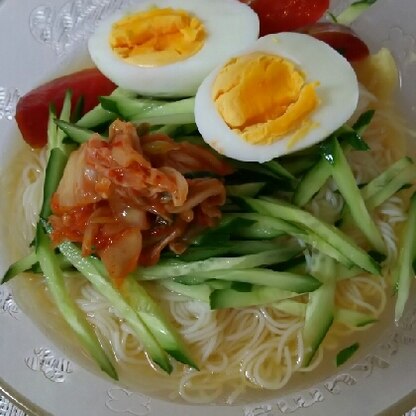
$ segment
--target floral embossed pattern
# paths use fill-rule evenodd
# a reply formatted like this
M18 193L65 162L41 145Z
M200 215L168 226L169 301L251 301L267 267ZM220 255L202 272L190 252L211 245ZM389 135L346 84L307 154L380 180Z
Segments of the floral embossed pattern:
M0 416L27 416L27 415L24 411L20 409L7 398L5 396L1 395L0 396Z
M17 89L0 87L0 120L3 119L12 120L15 114L15 108L20 95Z
M129 3L127 0L76 0L64 3L62 7L58 8L42 5L34 9L30 16L30 29L32 34L36 40L51 47L60 55L66 52L79 42L87 38L93 31L98 21Z
M16 318L18 313L19 313L19 309L13 298L11 293L6 286L2 286L4 287L0 287L0 313L6 313L11 316L15 318Z
M71 364L67 359L63 358L56 357L52 351L48 349L44 348L37 348L39 349L34 349L33 354L25 359L26 366L35 372L40 372L49 380L53 382L60 383L64 382L68 374L72 373Z
M150 405L151 400L147 397L140 394L134 394L127 390L119 388L112 388L107 391L106 407L112 411L116 413L137 416L145 416L150 415L151 410Z

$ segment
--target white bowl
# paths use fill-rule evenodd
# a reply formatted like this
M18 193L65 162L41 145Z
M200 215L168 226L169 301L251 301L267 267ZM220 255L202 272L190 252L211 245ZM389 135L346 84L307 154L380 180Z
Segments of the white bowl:
M416 404L416 364L415 353L416 333L416 308L410 304L400 325L381 328L361 354L339 372L302 391L283 396L276 393L269 402L242 406L191 406L174 404L128 391L85 370L67 358L70 353L64 346L57 347L45 335L47 325L42 325L42 331L21 311L13 300L10 289L2 285L0 294L0 415L12 415L20 401L27 414L42 414L46 412L57 416L84 415L108 416L117 414L143 416L181 415L198 416L273 416L288 414L312 416L333 415L341 416L358 415L399 415ZM8 0L0 3L0 136L0 167L5 166L17 150L17 130L13 119L14 109L18 96L55 74L68 72L82 64L85 56L85 40L97 19L128 2L121 0L57 0L50 2L27 0ZM379 0L353 26L374 51L383 46L390 48L399 64L401 81L398 99L403 112L413 126L416 118L416 0ZM9 263L8 241L0 241L0 274ZM331 10L339 11L352 1L332 1ZM0 235L5 235L11 228L0 219ZM0 203L7 202L3 194Z

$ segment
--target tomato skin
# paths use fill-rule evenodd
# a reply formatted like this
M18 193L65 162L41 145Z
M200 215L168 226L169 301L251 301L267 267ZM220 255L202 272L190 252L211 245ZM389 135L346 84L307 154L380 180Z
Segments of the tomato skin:
M249 4L252 9L258 14L260 21L260 35L263 36L268 34L289 31L293 31L301 27L317 22L329 8L329 0L253 0L244 2Z
M101 95L109 95L117 86L107 78L96 68L88 68L50 81L34 89L21 97L17 104L15 118L21 133L25 141L33 148L40 148L46 145L47 139L47 126L48 120L49 106L52 102L56 107L58 114L61 110L65 93L69 89L73 91L72 101L72 105L75 105L80 96L84 96L84 112L88 112L98 104L98 97Z
M330 46L335 49L346 58L350 62L361 60L369 56L370 51L368 47L352 29L344 25L333 23L316 23L297 30L302 33L308 34L326 43Z

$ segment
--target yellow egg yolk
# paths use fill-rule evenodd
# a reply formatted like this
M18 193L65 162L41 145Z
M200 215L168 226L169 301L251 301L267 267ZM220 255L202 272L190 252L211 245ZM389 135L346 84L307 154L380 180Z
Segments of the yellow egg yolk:
M217 76L213 84L212 97L218 112L230 128L252 144L270 144L291 133L302 132L301 135L296 134L296 141L302 138L313 125L310 116L320 103L316 91L317 83L306 83L304 74L290 61L279 56L257 52L250 54L231 59L222 69Z
M142 12L131 14L113 24L110 36L110 45L112 49L119 57L128 62L140 66L153 67L171 64L186 59L195 54L203 47L206 35L204 27L201 21L184 10L168 8L155 8Z

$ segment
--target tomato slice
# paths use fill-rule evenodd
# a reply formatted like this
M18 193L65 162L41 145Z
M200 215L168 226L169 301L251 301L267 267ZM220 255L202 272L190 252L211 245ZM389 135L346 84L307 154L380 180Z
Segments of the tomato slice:
M260 22L260 36L286 31L293 31L301 27L317 22L328 9L330 0L252 0L244 2L249 4L252 9L258 14Z
M35 148L43 147L47 141L47 126L48 120L49 104L54 103L59 114L65 94L68 89L73 91L72 103L73 107L81 95L84 97L84 111L86 112L90 110L98 104L98 97L102 95L108 95L115 89L116 85L107 78L96 68L89 68L72 74L57 78L42 85L29 92L18 100L16 111L16 119L18 126L25 141L31 146Z
M368 47L352 29L344 25L333 23L316 23L302 28L297 31L308 34L326 43L335 49L349 61L357 61L366 58L370 53Z

